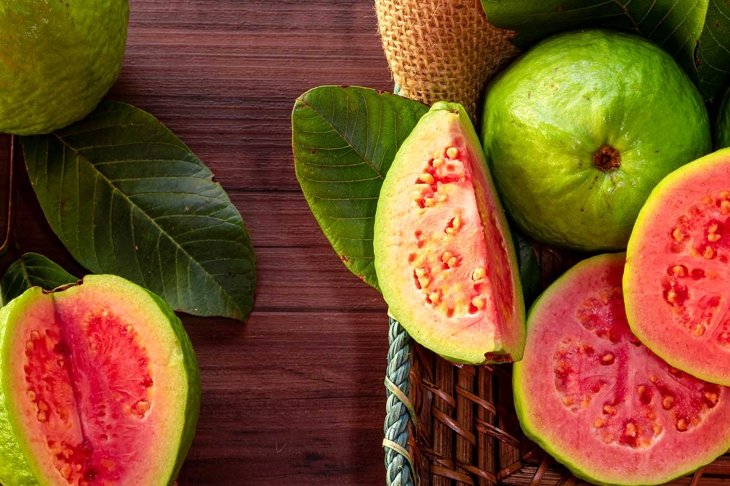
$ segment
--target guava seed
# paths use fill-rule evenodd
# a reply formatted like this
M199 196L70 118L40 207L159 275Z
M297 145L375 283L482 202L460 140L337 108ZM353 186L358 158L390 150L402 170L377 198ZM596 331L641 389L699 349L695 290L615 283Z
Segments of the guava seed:
M609 365L614 363L615 359L614 353L608 352L601 357L601 363L605 365Z

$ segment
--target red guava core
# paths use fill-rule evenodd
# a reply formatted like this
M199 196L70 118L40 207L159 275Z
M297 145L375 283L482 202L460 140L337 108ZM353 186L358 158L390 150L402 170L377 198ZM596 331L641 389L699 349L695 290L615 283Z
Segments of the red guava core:
M730 444L730 398L726 387L698 379L669 365L640 342L631 332L626 317L622 292L624 254L596 256L578 264L546 291L534 306L528 321L527 343L523 360L515 365L515 397L520 420L529 435L575 472L603 483L620 484L655 484L695 469L722 454Z
M489 316L499 316L500 322L508 322L513 306L513 292L510 274L506 264L508 258L500 232L492 211L480 215L478 207L490 207L476 201L486 197L476 192L475 186L486 187L486 180L473 181L474 177L485 178L479 171L473 171L473 156L460 137L455 137L443 150L438 150L424 164L422 171L414 182L413 203L418 220L411 223L417 227L407 244L408 260L413 272L413 284L422 294L424 301L446 318L485 314Z
M139 449L138 443L147 444L145 427L141 426L151 406L150 391L153 381L149 368L149 359L134 329L120 317L104 310L82 313L76 307L59 308L54 316L43 319L29 319L25 326L25 356L24 371L27 401L24 408L34 414L56 468L69 485L96 485L117 484L125 475L125 468L129 466L129 452Z

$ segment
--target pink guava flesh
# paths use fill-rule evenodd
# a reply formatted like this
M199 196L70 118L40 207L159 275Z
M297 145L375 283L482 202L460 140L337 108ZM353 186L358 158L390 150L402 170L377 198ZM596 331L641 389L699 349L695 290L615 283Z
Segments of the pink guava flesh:
M624 288L628 318L633 332L655 352L674 366L703 379L730 386L730 151L712 154L687 165L667 177L651 194L640 214L629 243Z
M78 321L78 310L61 308L56 316L26 322L24 375L27 406L35 415L38 427L46 438L46 444L56 469L71 484L101 484L118 482L124 476L129 465L125 459L128 449L137 450L147 441L144 428L140 426L150 408L149 390L153 383L148 366L149 360L133 328L107 312L93 313L83 316L83 321Z
M474 156L459 135L426 161L414 185L414 203L417 209L411 208L399 217L405 227L415 227L412 237L407 237L403 243L413 275L413 289L421 292L423 301L444 317L456 320L463 317L472 322L460 328L463 333L482 322L497 322L510 322L514 299L508 258L493 209L480 215L479 207L492 207L476 200L481 196L475 188L487 186L482 172L473 170ZM488 330L495 333L495 340L502 340L500 326ZM460 326L455 321L452 326L454 333Z
M182 355L167 319L152 300L139 300L144 291L104 284L104 279L78 285L57 293L44 294L39 291L16 306L6 334L6 349L4 386L14 391L7 394L16 432L22 437L23 449L37 476L54 485L119 485L166 484L173 470L180 445L188 383L182 368Z
M597 482L616 484L655 484L692 471L722 455L730 445L730 397L728 388L700 380L669 365L643 345L631 332L626 319L622 292L624 254L611 254L591 258L576 265L547 290L530 311L524 360L515 364L514 386L517 411L525 433L578 475Z

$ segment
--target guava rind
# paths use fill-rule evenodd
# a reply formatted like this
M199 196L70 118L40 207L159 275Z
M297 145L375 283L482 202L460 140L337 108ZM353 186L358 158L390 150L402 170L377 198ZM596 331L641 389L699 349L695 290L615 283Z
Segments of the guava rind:
M14 0L0 3L0 44L3 48L3 54L0 58L0 132L28 135L46 133L66 126L90 113L117 79L120 73L126 45L129 11L128 0L103 0L85 1Z
M587 30L559 34L541 42L504 70L488 85L485 96L481 135L486 155L505 208L523 231L537 240L556 246L588 251L625 249L637 213L654 185L668 172L708 152L711 147L709 120L700 92L671 57L652 43L637 36L606 30ZM620 154L620 166L605 171L595 168L593 158L597 151L607 144Z
M156 294L146 289L139 287L153 300L168 320L177 339L184 358L184 370L187 377L187 392L185 401L186 405L183 413L184 421L180 434L178 452L167 484L171 486L176 483L176 479L189 451L195 435L201 404L201 384L199 367L196 354L191 341L181 321L166 301Z
M730 267L727 263L715 265L715 255L708 261L701 252L689 259L682 258L681 263L703 269L720 299L719 309L724 310L710 316L706 332L699 336L694 337L675 322L678 313L665 305L662 279L667 278L668 268L682 255L669 252L667 242L671 240L676 221L704 199L723 191L730 191L730 148L725 148L704 156L674 171L661 180L653 190L639 213L627 247L626 267L623 278L623 285L628 321L633 333L655 353L673 366L701 379L726 386L730 386L730 348L717 345L716 337L722 332L723 318L728 309L726 296L730 293L728 274ZM688 282L690 299L694 299L694 292L700 285ZM728 258L727 254L720 254L717 259ZM667 222L667 216L675 219Z
M576 476L596 484L641 485L660 484L689 473L713 461L730 447L730 389L698 380L672 368L631 336L627 324L623 323L618 337L600 326L588 330L564 312L578 310L584 297L601 295L600 290L620 287L625 255L621 252L590 257L576 264L545 290L529 310L525 358L513 366L513 386L515 406L520 425L525 435L565 466ZM601 437L593 433L594 420L601 415L592 415L614 392L623 385L625 403L618 401L619 417L628 410L632 417L646 417L634 385L651 382L651 371L658 371L658 390L663 380L675 389L685 390L683 379L718 390L719 399L714 406L702 410L704 418L684 431L673 431L668 423L677 418L665 409L659 412L664 403L654 390L649 402L660 417L659 424L663 425L648 446L631 449L617 442L605 446ZM618 370L613 373L626 377L624 383L607 381L600 386L586 404L576 402L574 410L564 410L568 406L558 391L558 364L554 363L559 345L565 342L579 350L584 345L595 346L595 357L583 362L594 368L579 367L586 372L583 376L574 376L569 383L582 387L591 387L589 380L602 375L600 357L605 350L614 352ZM610 314L605 319L613 326L620 321ZM631 360L632 352L622 354L621 346L635 353L637 360ZM583 309L599 313L592 303ZM643 373L649 377L645 383L639 375ZM608 332L601 336L598 331Z
M159 437L159 447L176 453L160 458L164 464L158 469L164 471L149 484L173 485L194 437L200 405L200 376L196 357L190 340L180 320L160 297L120 277L109 275L88 275L78 284L65 287L49 293L35 287L29 289L0 310L0 388L3 392L0 404L0 439L5 442L5 449L0 448L0 465L10 464L5 468L0 467L0 481L4 484L65 484L56 482L60 476L54 471L50 474L45 472L32 452L19 404L12 401L9 397L13 389L10 369L18 362L10 359L13 354L14 343L7 340L17 325L19 316L36 306L40 299L62 299L73 304L79 298L77 294L82 293L81 297L87 299L95 293L105 292L131 303L149 316L146 325L160 326L159 336L173 336L174 341L169 343L175 351L165 358L169 367L181 373L179 382L184 383L184 390L174 390L183 397L176 400L185 407L171 410L176 416L174 436ZM166 401L163 393L164 383L156 383L153 407ZM159 343L144 342L145 349L150 349Z
M22 451L9 417L6 405L7 400L5 388L0 381L0 484L29 486L38 484L33 475ZM26 305L26 300L31 300L42 293L42 289L35 287L30 289L20 296L12 300L0 309L0 350L7 347L5 330L9 316L16 307ZM0 351L0 369L2 368L2 355Z
M490 362L514 361L521 359L524 340L524 304L517 268L515 251L502 207L497 197L476 132L463 107L456 103L438 102L421 119L400 148L387 174L379 196L375 219L374 243L375 267L381 291L391 313L417 342L453 362L475 364ZM410 196L422 164L426 165L433 150L445 150L452 143L468 153L463 159L474 166L468 169L473 176L472 187L475 206L467 208L474 232L468 241L470 252L480 241L497 251L492 255L483 249L489 270L489 298L496 303L478 317L471 315L448 316L427 305L421 295L413 292L413 271L406 262L405 247L411 231L416 227L428 226ZM453 207L453 198L445 207Z

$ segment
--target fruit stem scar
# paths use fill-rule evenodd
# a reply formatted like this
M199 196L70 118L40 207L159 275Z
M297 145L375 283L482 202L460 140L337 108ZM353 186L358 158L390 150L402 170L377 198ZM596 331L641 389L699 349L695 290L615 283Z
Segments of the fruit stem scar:
M620 167L620 155L619 151L610 145L604 144L593 153L593 165L598 169L604 172L608 172L617 168Z

